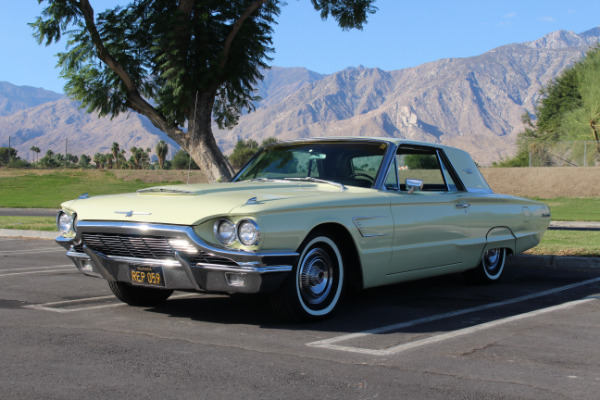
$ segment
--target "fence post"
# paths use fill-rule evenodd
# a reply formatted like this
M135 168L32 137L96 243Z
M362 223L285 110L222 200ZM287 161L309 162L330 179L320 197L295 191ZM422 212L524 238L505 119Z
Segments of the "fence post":
M584 167L588 166L587 165L587 141L584 141Z

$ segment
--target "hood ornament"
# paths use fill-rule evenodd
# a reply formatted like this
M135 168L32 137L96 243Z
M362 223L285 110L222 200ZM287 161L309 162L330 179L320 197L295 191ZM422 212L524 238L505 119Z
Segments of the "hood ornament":
M120 214L124 214L126 218L127 217L131 217L135 215L150 215L153 213L145 212L135 212L132 210L128 211L116 211L113 213Z

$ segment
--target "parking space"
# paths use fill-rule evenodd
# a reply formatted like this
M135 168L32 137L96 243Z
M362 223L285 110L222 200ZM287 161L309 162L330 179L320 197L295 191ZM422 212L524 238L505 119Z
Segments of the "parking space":
M600 322L600 273L595 269L564 268L551 270L510 265L502 282L491 286L466 286L460 274L347 294L338 313L330 320L311 324L290 324L277 320L269 310L267 298L257 296L208 294L177 292L164 306L153 308L128 307L115 299L103 280L81 276L53 241L0 238L0 357L8 367L0 371L0 386L5 390L3 397L89 398L125 392L130 397L196 398L201 389L207 398L222 397L243 398L260 393L263 398L315 398L315 390L324 398L410 397L425 398L594 398L600 386L600 351L597 347ZM36 376L35 386L26 377Z

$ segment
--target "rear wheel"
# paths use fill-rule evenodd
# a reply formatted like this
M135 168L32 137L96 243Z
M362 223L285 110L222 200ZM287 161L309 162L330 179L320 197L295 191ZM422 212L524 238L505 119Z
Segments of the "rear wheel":
M272 294L270 298L271 305L277 314L287 319L297 321L305 321L325 319L335 310L342 292L344 279L344 265L342 256L338 246L334 239L324 234L314 234L309 237L302 248L298 262L290 276L278 291Z
M506 249L504 248L488 249L483 253L479 264L475 269L466 271L465 275L468 281L478 284L487 284L495 282L499 280L502 274L506 257Z
M108 283L111 290L116 297L123 302L135 306L156 306L166 301L173 292L173 290L157 289L135 286L123 282L109 281Z

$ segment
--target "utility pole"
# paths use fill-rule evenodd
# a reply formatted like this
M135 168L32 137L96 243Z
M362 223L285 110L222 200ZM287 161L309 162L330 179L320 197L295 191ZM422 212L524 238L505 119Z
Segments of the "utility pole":
M11 164L11 138L12 137L8 136L8 156L7 165L10 166Z

